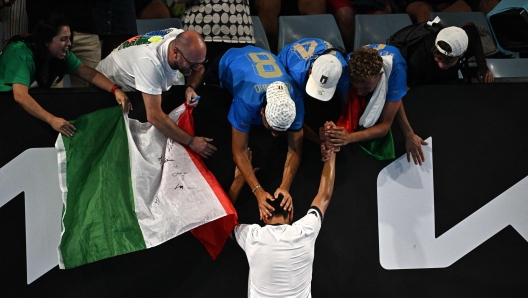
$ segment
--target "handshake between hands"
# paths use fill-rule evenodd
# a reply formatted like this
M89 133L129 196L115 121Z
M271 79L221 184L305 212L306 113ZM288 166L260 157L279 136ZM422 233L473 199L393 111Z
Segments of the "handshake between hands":
M348 133L344 127L338 127L335 123L331 121L327 121L323 126L319 128L319 137L321 141L321 146L320 144L322 159L323 163L324 162L328 161L333 154L340 151L341 146L347 145L345 138Z

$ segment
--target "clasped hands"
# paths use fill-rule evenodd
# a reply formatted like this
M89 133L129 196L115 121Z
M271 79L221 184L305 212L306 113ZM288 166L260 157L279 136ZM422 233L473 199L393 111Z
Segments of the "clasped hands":
M332 154L340 151L341 147L347 144L346 138L348 134L347 130L343 127L337 126L333 121L327 121L323 126L319 128L319 137L321 141L320 148L321 149L322 161L325 162L329 160Z

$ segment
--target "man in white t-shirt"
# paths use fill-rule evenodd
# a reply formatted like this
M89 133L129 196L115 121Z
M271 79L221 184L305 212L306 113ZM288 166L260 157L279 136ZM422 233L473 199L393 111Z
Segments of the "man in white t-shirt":
M332 195L335 177L335 155L329 149L330 159L326 161L322 172L319 190L306 215L292 224L293 211L285 211L280 205L282 197L269 202L274 208L273 215L264 219L266 225L262 227L257 224L240 224L236 226L233 232L236 241L246 253L250 269L248 281L248 297L254 298L261 297L311 297L311 286L315 241L319 233L324 215ZM229 192L229 196L234 203L239 192L245 181L237 168L234 181ZM251 161L251 153L248 148L247 155Z
M171 28L151 32L131 38L112 51L112 53L100 62L96 69L108 77L125 91L141 91L144 102L148 121L161 132L168 137L187 146L205 159L217 149L210 143L213 139L192 136L177 126L161 109L162 92L170 89L172 85L184 85L186 76L187 85L185 97L189 107L195 107L199 101L190 102L197 97L195 90L203 80L206 46L202 37L194 31L185 31L178 29Z

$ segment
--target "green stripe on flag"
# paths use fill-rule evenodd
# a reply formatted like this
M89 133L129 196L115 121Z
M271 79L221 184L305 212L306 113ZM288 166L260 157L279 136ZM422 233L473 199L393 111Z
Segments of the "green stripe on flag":
M395 159L395 153L394 142L391 129L390 128L386 135L380 138L375 139L367 141L358 142L359 147L363 150L368 154L377 159L382 161ZM363 126L359 126L358 131L366 129Z
M67 167L66 176L66 182L68 191L63 213L63 233L59 247L65 268L70 268L102 259L147 248L136 216L131 178L127 135L125 123L120 106L97 111L83 116L72 122L77 129L73 137L62 137L66 154Z

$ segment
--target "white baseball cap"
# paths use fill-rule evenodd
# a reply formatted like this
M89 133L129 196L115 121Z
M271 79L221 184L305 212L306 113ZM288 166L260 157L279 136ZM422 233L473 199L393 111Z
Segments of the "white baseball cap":
M333 96L342 73L342 65L338 59L333 55L329 54L324 54L326 55L319 56L312 65L312 71L306 85L306 91L308 95L319 100L324 101L330 100Z
M437 49L443 54L447 56L454 57L460 56L467 50L468 44L468 37L465 31L458 27L453 26L442 29L439 33L436 38L435 43ZM451 47L452 51L448 52L441 48L438 44L439 41L443 41L447 43Z
M265 114L266 120L272 129L278 131L286 131L292 124L296 116L296 109L294 101L291 98L287 86L283 82L277 81L270 84L267 88L266 94L267 104L265 110Z

